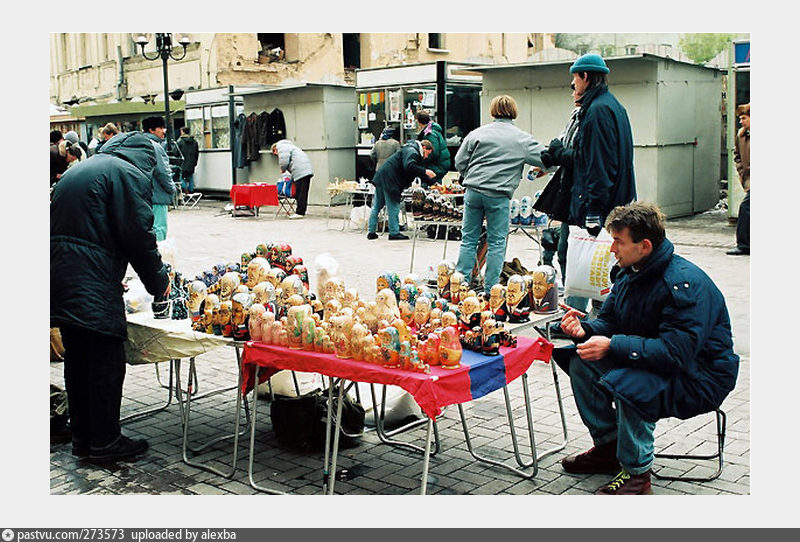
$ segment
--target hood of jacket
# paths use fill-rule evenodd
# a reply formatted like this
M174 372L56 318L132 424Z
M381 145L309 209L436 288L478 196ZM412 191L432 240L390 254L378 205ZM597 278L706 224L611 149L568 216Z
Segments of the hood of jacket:
M156 155L151 138L142 132L135 131L118 134L107 141L103 145L97 152L97 154L109 154L122 159L131 164L138 169L149 178L151 178L156 167Z

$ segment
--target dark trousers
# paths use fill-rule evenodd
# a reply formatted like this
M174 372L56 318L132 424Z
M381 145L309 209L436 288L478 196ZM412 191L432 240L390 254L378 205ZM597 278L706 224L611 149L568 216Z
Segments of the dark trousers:
M74 442L87 443L91 446L100 447L114 442L120 434L120 409L123 385L126 369L124 347L121 339L82 328L62 325L60 329L65 350L64 355L64 375L69 407L70 423Z
M311 180L314 175L310 175L295 181L295 186L296 214L305 215L307 208L308 196Z
M747 191L745 196L740 205L737 220L736 237L737 247L741 250L749 252L750 248L750 191Z

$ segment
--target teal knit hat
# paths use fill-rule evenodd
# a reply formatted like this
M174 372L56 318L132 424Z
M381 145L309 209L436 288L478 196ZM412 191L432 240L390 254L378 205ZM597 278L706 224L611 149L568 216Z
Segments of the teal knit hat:
M607 74L610 71L602 57L597 54L586 54L579 57L570 68L570 73L587 72L599 72Z

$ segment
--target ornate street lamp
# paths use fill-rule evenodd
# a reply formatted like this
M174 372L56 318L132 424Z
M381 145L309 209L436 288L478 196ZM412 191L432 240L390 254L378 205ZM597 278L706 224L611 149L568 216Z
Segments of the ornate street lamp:
M181 47L181 53L179 57L174 53L172 37L172 33L155 33L156 44L156 50L153 56L149 56L145 51L145 47L149 40L145 34L141 34L137 35L134 41L141 49L143 57L148 60L154 61L160 58L162 60L163 72L165 115L165 120L167 131L167 143L166 147L169 152L174 137L172 125L170 119L170 108L169 103L170 97L168 79L168 72L167 63L170 58L177 62L186 56L187 51L187 47L192 41L185 35L180 39L178 43Z

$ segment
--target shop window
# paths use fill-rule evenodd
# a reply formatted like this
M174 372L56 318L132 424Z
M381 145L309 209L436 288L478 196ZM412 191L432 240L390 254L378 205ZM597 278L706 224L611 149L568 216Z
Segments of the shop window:
M189 127L190 132L202 150L219 149L230 149L230 136L228 110L228 105L215 105L189 108L185 109L185 125Z
M458 87L449 85L446 94L446 113L447 117L446 121L445 136L448 147L453 148L458 148L466 135L480 125L480 96L479 89L471 87Z

